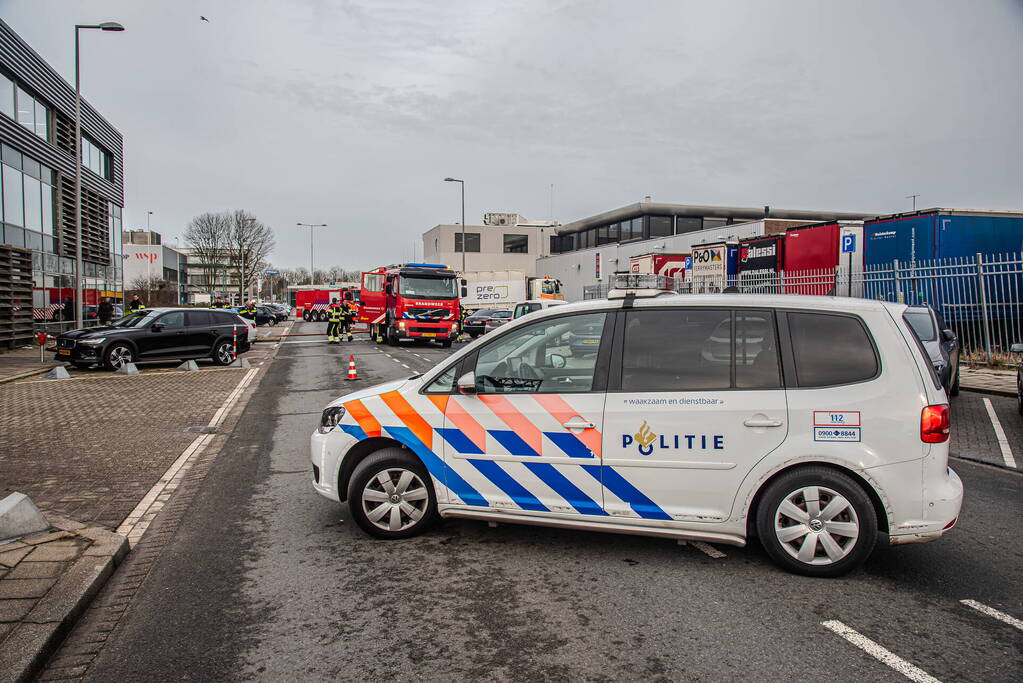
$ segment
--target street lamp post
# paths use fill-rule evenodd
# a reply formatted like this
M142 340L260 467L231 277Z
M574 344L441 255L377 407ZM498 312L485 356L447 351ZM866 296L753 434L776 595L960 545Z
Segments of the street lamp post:
M465 221L465 185L464 180L451 177L444 178L444 182L456 182L460 184L461 188L461 212L462 234L462 267L461 272L466 273L466 250L467 246L466 242Z
M147 296L146 303L151 306L153 305L151 299L151 264L152 260L151 255L152 248L150 219L153 214L153 211L147 211L147 253L146 257L147 265Z
M74 147L76 159L75 172L75 236L76 240L75 261L75 312L77 328L83 328L83 286L81 198L82 150L81 129L81 95L80 72L80 29L96 29L106 31L123 31L124 27L120 24L115 22L104 22L96 25L75 25L75 136Z
M313 285L315 284L313 265L313 228L320 227L327 227L327 224L313 224L297 223L296 225L300 227L306 227L310 228L310 284Z

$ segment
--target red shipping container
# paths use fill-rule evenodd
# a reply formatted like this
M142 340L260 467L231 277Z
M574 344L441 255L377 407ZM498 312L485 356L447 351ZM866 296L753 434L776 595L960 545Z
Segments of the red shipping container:
M840 227L837 223L829 223L820 225L790 229L785 232L784 267L786 281L785 292L794 294L821 295L827 294L834 289L834 270L838 264Z

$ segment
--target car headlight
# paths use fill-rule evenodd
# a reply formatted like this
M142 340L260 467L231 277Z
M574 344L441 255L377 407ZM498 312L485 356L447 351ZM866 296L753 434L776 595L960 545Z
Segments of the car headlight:
M452 331L457 332L459 328L459 324L457 322L452 324Z
M346 413L344 406L332 406L323 410L318 431L321 434L326 434L333 430L339 423Z
M106 338L91 338L89 339L79 340L78 344L86 346L97 346L105 342Z
M402 321L398 325L399 329L404 330L406 329L406 323Z

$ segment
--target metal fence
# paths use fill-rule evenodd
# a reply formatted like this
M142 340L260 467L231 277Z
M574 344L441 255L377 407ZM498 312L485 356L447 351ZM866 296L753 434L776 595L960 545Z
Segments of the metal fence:
M961 341L963 361L982 364L1011 363L1016 361L1009 349L1012 344L1023 342L1023 254L977 255L971 257L906 263L897 261L851 269L843 265L835 268L816 270L742 273L728 278L701 278L672 281L671 288L680 293L692 294L721 292L732 287L742 293L819 295L854 297L934 307ZM584 287L584 299L606 298L611 283Z

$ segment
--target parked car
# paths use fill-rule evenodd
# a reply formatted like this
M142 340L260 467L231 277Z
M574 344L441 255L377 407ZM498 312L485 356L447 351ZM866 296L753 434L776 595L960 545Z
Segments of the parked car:
M536 300L528 300L515 305L513 319L516 319L533 312L540 310L544 310L551 307L563 305L569 303L563 300L545 299L540 299Z
M94 320L98 319L98 305L87 305L83 310L85 320ZM113 315L112 320L116 320L124 315L123 304L113 304Z
M596 353L599 347L603 329L602 325L595 323L583 326L568 333L568 342L571 353L575 356L585 356Z
M269 309L274 313L277 322L283 322L289 319L291 313L290 308L282 304L271 302L269 302L261 305Z
M493 312L486 320L484 324L484 329L485 333L491 332L506 323L512 320L513 311L505 309L501 309Z
M234 358L234 343L237 339L237 353L243 353L250 348L249 328L237 314L229 310L215 309L152 308L126 315L108 326L92 327L70 331L57 336L56 359L70 362L79 368L100 364L108 369L115 370L128 363L209 358L218 365L229 365Z
M491 315L499 309L489 308L482 308L473 312L465 318L463 325L463 331L468 334L474 339L485 333L485 324Z
M1017 405L1019 414L1023 417L1023 355L1021 355L1020 361L1017 367L1017 375L1016 379L1017 387ZM1011 346L1011 352L1023 354L1023 343L1016 343Z
M929 355L934 369L944 389L949 396L957 396L960 388L959 366L960 344L955 332L948 327L938 312L928 305L907 307L904 316Z
M902 304L851 298L761 294L649 295L635 289L605 300L583 301L531 314L460 350L423 374L348 393L327 405L309 444L313 487L332 501L348 501L348 512L359 527L376 538L403 539L425 531L440 518L482 520L718 542L742 546L758 539L774 562L793 572L819 577L840 576L865 562L879 540L894 546L935 541L955 527L963 500L963 484L949 463L950 412L947 395L932 377L931 359L914 338ZM590 335L597 325L603 330L596 354L577 355L567 338ZM728 320L730 354L717 352ZM607 543L607 536L594 535L592 543Z

